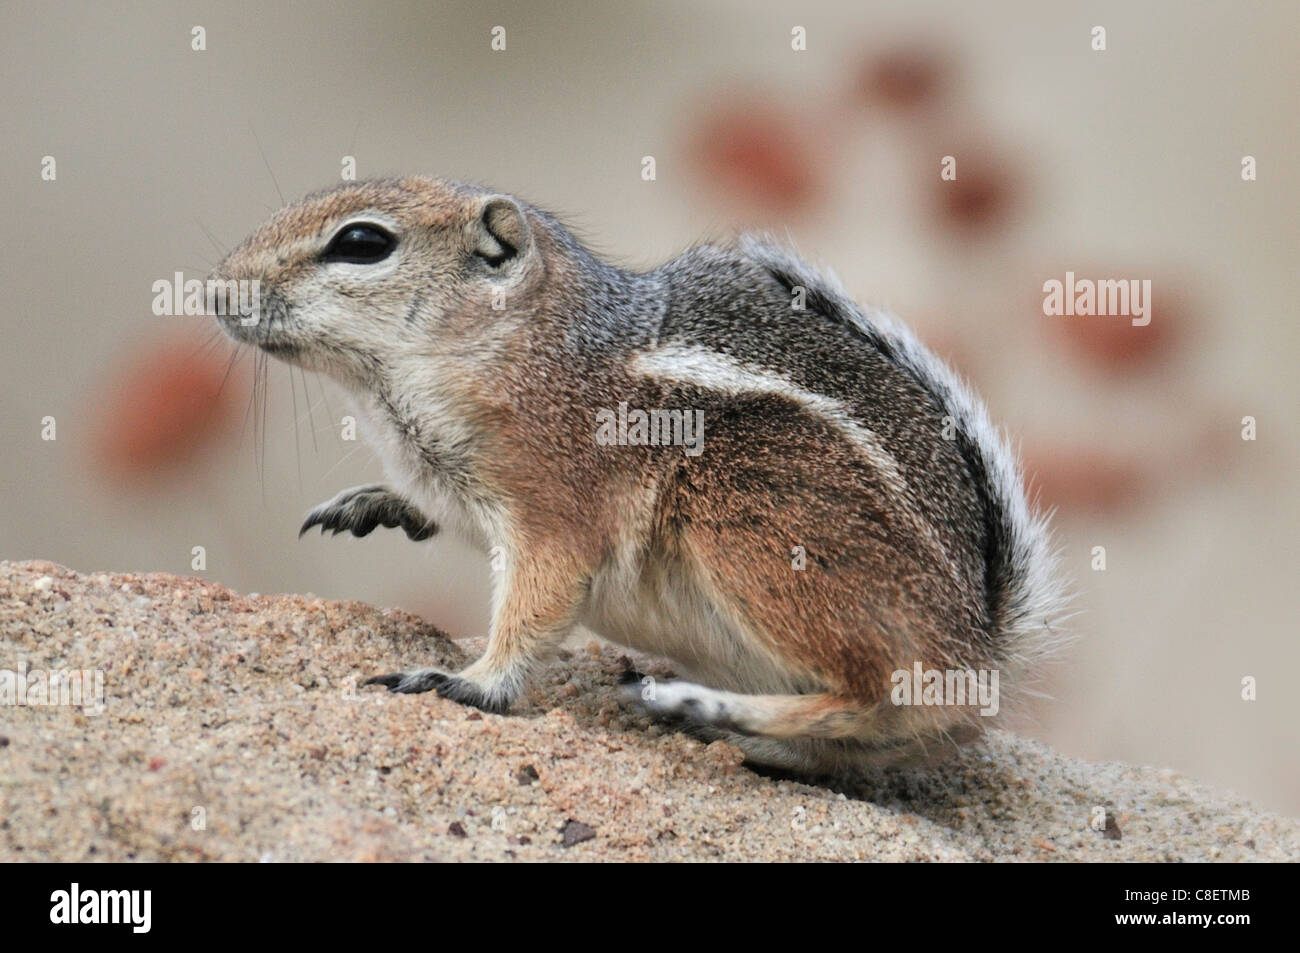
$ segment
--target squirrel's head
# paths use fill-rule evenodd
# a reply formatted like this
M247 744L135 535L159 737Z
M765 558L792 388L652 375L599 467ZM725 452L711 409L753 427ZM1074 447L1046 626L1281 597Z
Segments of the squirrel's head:
M352 183L310 196L279 211L222 261L210 278L217 282L256 282L253 314L220 314L219 320L228 335L283 359L362 386L394 361L431 352L481 354L508 336L523 301L545 274L528 209L511 196L423 177Z

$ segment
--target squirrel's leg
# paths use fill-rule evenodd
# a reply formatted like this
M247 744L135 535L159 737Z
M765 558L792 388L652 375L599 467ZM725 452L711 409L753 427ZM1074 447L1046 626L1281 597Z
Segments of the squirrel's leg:
M873 717L873 710L859 702L830 694L748 695L718 690L684 680L673 679L657 681L643 677L632 682L626 674L622 694L655 717L685 721L743 735L763 736L771 738L841 738L858 736L868 729Z
M311 527L319 525L323 534L327 530L332 530L334 535L346 531L363 538L380 525L390 528L401 527L410 539L420 541L433 536L438 530L437 525L406 500L382 485L373 484L354 487L343 491L328 501L317 506L309 513L300 530L299 538Z
M484 655L457 675L431 669L377 676L364 683L385 685L391 692L412 693L435 691L442 696L492 713L504 712L520 693L533 669L571 632L585 589L583 573L568 559L560 555L544 556L537 546L522 564L508 566L494 614L488 644Z
M741 748L749 764L805 775L831 774L849 768L919 763L950 753L957 745L977 737L982 729L975 719L951 721L936 718L928 733L913 721L901 721L898 710L887 701L872 706L824 693L800 695L746 695L717 690L683 680L655 680L634 672L624 673L622 694L652 716L676 724L683 732L703 742L722 740Z

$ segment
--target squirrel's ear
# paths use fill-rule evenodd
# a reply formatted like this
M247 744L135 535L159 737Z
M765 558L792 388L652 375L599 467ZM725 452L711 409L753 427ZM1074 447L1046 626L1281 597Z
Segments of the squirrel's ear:
M531 233L523 210L513 198L503 195L489 196L481 202L477 218L471 226L471 242L473 254L482 259L493 268L503 268L513 261L526 258L532 247Z

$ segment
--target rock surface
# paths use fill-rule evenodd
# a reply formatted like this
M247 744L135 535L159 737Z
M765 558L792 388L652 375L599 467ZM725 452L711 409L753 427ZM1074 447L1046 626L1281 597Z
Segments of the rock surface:
M0 563L0 670L26 670L25 686L38 686L27 704L0 705L0 860L269 860L1294 860L1300 858L1300 825L1166 770L1070 761L1038 743L998 731L942 766L811 784L762 776L742 766L739 750L721 743L704 746L623 710L613 696L623 652L597 643L560 654L509 716L483 715L432 695L400 696L357 686L368 675L426 664L460 667L467 652L409 614L301 596L243 596L213 583L161 574L79 574L49 562ZM102 671L104 710L39 704L43 673L62 669ZM1089 824L1104 809L1103 831Z

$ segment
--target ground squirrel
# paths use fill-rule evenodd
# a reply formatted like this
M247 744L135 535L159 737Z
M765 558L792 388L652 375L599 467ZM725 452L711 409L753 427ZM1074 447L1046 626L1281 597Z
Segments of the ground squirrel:
M1046 526L1026 500L1013 455L970 390L908 331L882 313L862 311L835 282L763 238L699 245L654 270L636 274L599 260L550 215L512 196L423 176L341 185L281 210L222 261L213 278L260 282L257 322L219 317L229 335L293 364L330 375L349 391L390 483L349 489L313 510L304 524L364 535L382 524L423 540L445 525L505 559L496 579L488 646L482 657L459 674L425 669L371 679L395 692L430 692L493 712L505 712L540 662L578 623L616 643L669 659L686 677L654 683L631 674L624 694L653 714L738 745L752 762L798 772L820 772L935 753L980 732L977 701L899 704L900 673L993 671L1005 691L1054 643L1060 598Z

